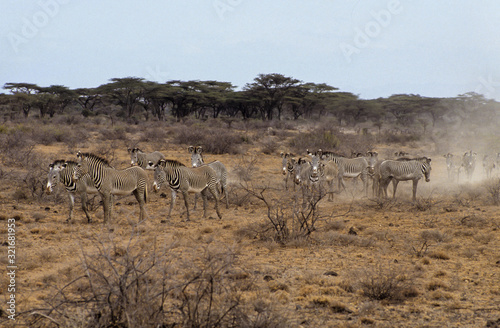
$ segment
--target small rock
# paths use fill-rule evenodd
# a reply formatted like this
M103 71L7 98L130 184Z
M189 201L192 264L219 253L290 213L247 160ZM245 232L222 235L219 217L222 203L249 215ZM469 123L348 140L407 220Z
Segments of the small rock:
M334 271L328 271L323 274L326 276L338 276L338 273Z
M266 281L271 281L275 279L273 277L269 275L266 275L262 278Z

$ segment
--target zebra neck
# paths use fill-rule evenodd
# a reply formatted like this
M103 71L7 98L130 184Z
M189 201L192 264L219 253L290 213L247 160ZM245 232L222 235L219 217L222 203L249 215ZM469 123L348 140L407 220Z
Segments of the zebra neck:
M69 176L69 172L61 172L60 175L60 180L65 187L67 191L71 192L76 190L76 184L74 180Z

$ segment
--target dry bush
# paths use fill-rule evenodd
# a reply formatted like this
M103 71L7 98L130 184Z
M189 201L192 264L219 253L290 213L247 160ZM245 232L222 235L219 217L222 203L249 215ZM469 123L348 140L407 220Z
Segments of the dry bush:
M287 327L287 319L278 312L274 312L272 304L243 304L240 291L252 289L252 281L246 271L235 266L236 255L234 251L223 246L212 243L206 246L194 247L187 252L194 255L189 258L178 256L177 244L173 242L160 250L154 238L133 234L127 244L118 244L112 234L91 237L95 251L82 251L80 268L65 269L65 275L73 280L66 282L61 282L62 286L44 298L47 306L30 310L22 314L18 319L32 327L44 327L52 325L71 327L245 327ZM43 278L48 285L58 281L57 274L48 274ZM43 251L46 260L52 260L52 253Z
M201 145L204 151L213 154L237 154L241 152L239 146L244 142L244 138L234 131L222 128L211 128L201 124L193 124L193 126L188 127L185 125L177 125L173 130L175 135L174 140L177 144L192 145Z
M296 245L310 238L311 234L316 230L316 223L322 218L319 211L318 204L325 195L325 193L318 193L303 201L301 206L298 198L288 194L278 197L272 193L268 187L256 188L247 185L243 188L250 194L264 204L267 209L267 214L265 230L260 233L264 236L270 235L272 240L283 245L293 243Z
M314 151L318 149L331 150L336 149L340 144L340 139L336 136L340 133L331 129L323 128L321 129L316 129L310 132L302 133L291 139L288 143L288 145L292 151L300 154L305 152L307 148Z
M115 125L117 126L113 126L109 127L110 126L101 127L98 131L101 135L102 140L126 140L127 138L126 133L128 130L128 126L127 126Z
M500 205L500 178L496 178L489 181L485 184L485 188L487 192L491 199L492 204L496 206Z
M373 300L384 300L401 301L410 297L414 297L419 294L414 285L413 280L405 270L401 266L391 263L387 264L379 263L364 270L360 271L355 275L357 284L362 291L364 295Z

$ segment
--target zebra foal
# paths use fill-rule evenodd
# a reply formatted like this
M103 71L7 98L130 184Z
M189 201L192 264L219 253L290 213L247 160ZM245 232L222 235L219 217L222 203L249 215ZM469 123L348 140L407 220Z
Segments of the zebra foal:
M207 196L206 191L210 192L213 196L215 200L215 209L219 218L222 219L218 206L219 198L217 187L217 179L216 172L210 167L206 165L194 168L187 167L183 164L175 160L160 160L155 167L153 187L155 192L159 191L162 184L167 182L171 190L171 202L168 215L168 220L171 216L172 209L175 203L177 192L182 192L185 204L187 219L189 222L190 216L187 198L189 193L197 193L201 192L204 206L204 217L206 217L207 210L206 207Z
M66 223L72 221L75 198L75 194L79 194L81 201L83 210L89 223L92 221L87 209L87 194L96 194L97 190L94 185L92 180L88 174L83 176L78 182L73 179L73 171L77 164L76 162L72 161L57 160L49 165L49 170L46 188L46 193L51 194L59 182L63 184L68 194L69 202L69 214Z
M140 210L139 221L144 220L146 215L145 204L147 201L147 174L143 169L137 166L130 167L122 170L118 170L114 168L104 159L90 153L85 153L77 152L78 163L73 172L73 178L77 181L81 179L87 174L91 177L93 184L102 198L104 214L104 224L110 221L113 204L112 199L112 195L128 195L132 192L139 204Z

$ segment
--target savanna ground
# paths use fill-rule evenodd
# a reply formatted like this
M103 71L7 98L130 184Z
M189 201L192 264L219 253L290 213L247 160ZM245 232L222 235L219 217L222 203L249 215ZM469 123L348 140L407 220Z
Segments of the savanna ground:
M70 119L56 123L30 123L4 124L1 129L2 145L0 179L2 266L7 267L7 219L16 218L16 322L7 318L8 276L0 276L1 326L63 327L216 327L497 327L500 323L500 213L499 209L500 179L485 180L479 160L472 182L448 182L443 148L427 140L390 140L365 136L345 136L335 145L346 150L377 150L380 158L391 158L394 151L404 150L415 156L425 155L432 158L431 182L420 181L416 203L411 202L411 182L399 183L397 200L378 200L370 195L364 198L360 183L347 182L347 189L330 202L325 197L304 210L300 193L284 192L280 152L315 147L313 131L322 129L322 138L333 139L320 123L303 122L296 126L241 125L233 123L134 124L95 122L80 123ZM180 194L171 219L166 219L171 193L164 188L158 195L149 188L148 219L138 223L139 208L133 196L116 198L111 223L103 226L99 196L89 198L93 223L87 224L77 196L73 223L67 223L68 204L64 188L59 185L55 194L45 195L43 189L50 163L58 159L75 160L76 150L93 152L107 158L117 168L129 167L130 160L126 147L137 146L146 151L159 150L169 157L190 165L187 147L192 144L204 145L206 162L218 159L229 169L229 209L221 202L222 221L216 217L213 200L208 201L208 218L202 218L202 201L186 223L184 204ZM210 135L196 133L205 130L209 124L216 126ZM456 144L456 154L467 151Z

